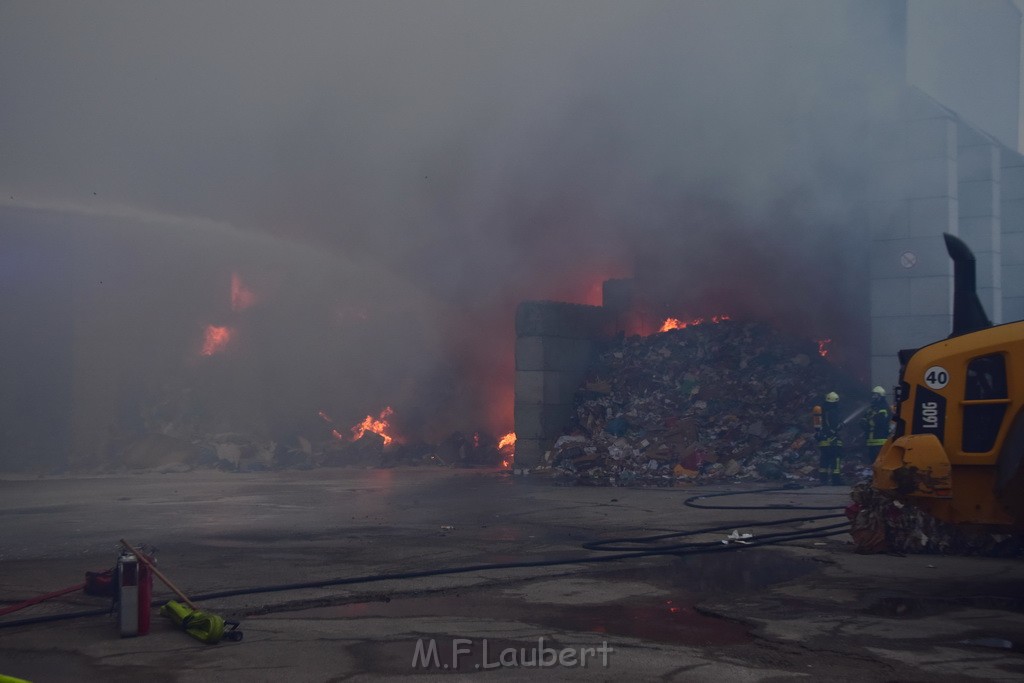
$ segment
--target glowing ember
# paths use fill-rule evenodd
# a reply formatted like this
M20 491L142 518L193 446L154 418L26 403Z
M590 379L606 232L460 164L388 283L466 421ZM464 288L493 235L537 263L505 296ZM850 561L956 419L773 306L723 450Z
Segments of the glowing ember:
M704 318L697 318L683 322L679 319L670 317L666 319L659 330L659 332L665 332L677 329L686 329L687 327L698 326L708 321ZM721 322L731 320L730 316L726 314L716 315L710 317L710 322L717 324Z
M204 332L204 341L201 351L201 355L209 357L223 350L232 338L232 328L211 325L207 325Z
M231 278L231 304L232 310L237 311L245 310L253 305L256 301L256 297L254 293L243 284L239 275L233 271Z
M515 432L509 432L500 439L498 443L498 448L501 449L514 447L516 440L516 436Z
M375 433L381 436L384 440L384 445L388 445L394 440L392 436L388 435L386 432L390 427L388 419L394 412L392 408L388 405L379 415L376 419L369 415L358 425L351 428L353 436L353 440L357 440L363 436L367 431Z
M829 357L830 350L830 346L832 343L832 338L825 338L817 340L818 348L818 352L821 357L825 358Z

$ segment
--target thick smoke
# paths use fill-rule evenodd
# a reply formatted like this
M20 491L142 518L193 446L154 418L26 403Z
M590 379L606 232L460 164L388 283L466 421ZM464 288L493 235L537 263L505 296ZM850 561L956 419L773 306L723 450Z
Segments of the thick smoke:
M46 423L51 410L109 432L109 419L179 390L197 392L213 429L304 430L320 409L347 423L392 404L402 432L434 439L454 429L510 430L515 305L528 298L597 303L602 279L636 276L668 315L729 314L773 320L807 336L830 336L853 351L865 347L864 212L902 76L900 3L849 2L483 2L437 0L381 3L85 3L56 9L40 3L6 3L0 10L0 75L6 102L0 110L0 227L9 231L4 297L18 303L16 320L52 319L63 332L30 341L5 331L6 348L36 368L60 357L75 386L63 400L25 402L10 388L3 403ZM238 335L221 356L198 357L204 324L232 325ZM247 311L231 311L231 274L235 272L258 299Z

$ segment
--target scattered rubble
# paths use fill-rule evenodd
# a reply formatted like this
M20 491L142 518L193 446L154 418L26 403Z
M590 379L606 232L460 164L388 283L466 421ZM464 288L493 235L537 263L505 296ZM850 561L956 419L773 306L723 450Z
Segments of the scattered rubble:
M161 426L157 432L128 435L113 445L103 470L151 470L165 472L182 472L197 469L217 469L234 472L253 472L273 470L300 470L321 467L396 467L400 466L507 467L512 455L512 447L498 447L496 439L482 432L470 436L457 431L436 444L419 441L385 443L383 435L368 431L355 440L340 439L316 423L310 428L311 438L294 433L276 440L251 433L233 432L207 433L200 424L179 423Z
M936 519L922 509L902 502L889 493L871 488L866 482L855 486L851 492L852 503L845 512L851 521L851 533L858 553L867 554L879 553L972 555L1012 557L1020 554L1024 548L1021 535L994 531L981 525L955 525Z
M272 429L256 420L242 418L227 411L210 409L190 387L195 377L183 376L150 393L142 392L124 407L118 424L111 426L110 439L97 450L96 458L86 466L99 471L144 470L166 472L182 472L197 469L217 469L241 473L274 470L301 470L322 467L393 467L402 466L509 467L513 451L512 444L505 445L489 434L455 432L436 443L406 440L383 433L392 409L386 408L378 418L370 417L348 429L322 411L310 414L284 429Z
M818 453L811 423L811 409L827 391L838 390L840 394L867 396L867 391L818 354L816 342L792 339L763 323L723 321L643 337L619 338L600 358L589 379L578 393L572 430L558 439L541 469L551 470L562 482L595 485L672 485L677 482L725 480L781 481L817 481ZM855 449L860 437L855 423L847 429L847 442Z

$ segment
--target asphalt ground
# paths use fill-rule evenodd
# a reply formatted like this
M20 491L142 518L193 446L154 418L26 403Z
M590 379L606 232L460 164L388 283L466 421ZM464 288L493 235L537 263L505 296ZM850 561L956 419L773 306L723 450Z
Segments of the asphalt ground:
M1019 680L1024 674L1024 566L1021 559L931 556L856 555L845 532L773 543L772 534L814 530L841 520L785 521L830 512L781 509L785 505L840 508L849 503L848 488L831 486L748 494L752 486L645 489L555 486L550 480L493 472L436 468L332 469L240 474L213 471L0 479L0 607L81 582L85 571L113 567L120 539L155 547L160 569L190 596L242 592L198 601L203 609L240 622L244 640L204 646L153 611L150 635L123 639L111 615L60 619L69 612L108 610L110 600L73 593L0 617L0 673L35 681L316 681L385 680L460 674L480 679L747 681L821 680L846 681ZM584 549L586 542L710 529L716 532L625 546L657 553L606 561L617 552ZM701 500L712 505L773 507L767 510L697 509L683 505L688 498L728 491L741 495ZM174 596L157 580L153 595L162 601ZM665 543L701 544L658 554ZM32 618L50 621L11 627L10 622Z

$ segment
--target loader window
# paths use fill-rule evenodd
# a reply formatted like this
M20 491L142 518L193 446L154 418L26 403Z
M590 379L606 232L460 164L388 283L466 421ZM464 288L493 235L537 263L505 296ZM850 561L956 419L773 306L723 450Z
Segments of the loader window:
M1000 354L973 358L968 365L964 400L970 401L974 400L1003 399L1008 398L1004 356Z
M1008 404L1007 380L1004 355L994 354L971 359L967 369L963 407L963 424L962 451L970 453L985 453L993 450Z

